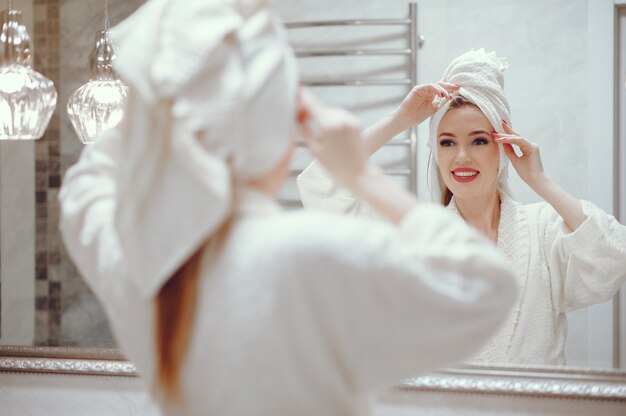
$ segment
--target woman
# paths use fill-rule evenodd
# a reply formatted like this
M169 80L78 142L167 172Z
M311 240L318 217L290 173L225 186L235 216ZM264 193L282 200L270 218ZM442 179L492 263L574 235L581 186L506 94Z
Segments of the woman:
M363 134L371 153L404 129L422 121L431 115L429 145L431 152L429 179L433 201L441 203L496 243L499 250L508 258L516 273L520 296L504 325L479 356L477 360L488 363L565 364L564 349L567 330L566 312L608 300L614 296L626 279L626 228L590 202L580 201L569 194L544 173L537 145L521 136L510 127L510 111L503 89L504 62L482 49L465 54L452 61L439 84L415 87L398 110ZM355 214L370 214L374 211L344 188L338 187L315 163L299 177L298 184L306 207L323 207ZM509 159L522 179L547 202L522 205L511 196L507 181L507 167ZM520 149L521 155L516 154L513 144Z
M117 29L118 73L132 88L123 122L84 151L78 163L67 172L60 195L63 237L71 257L103 304L120 345L136 366L164 413L234 415L368 415L372 392L428 369L458 361L476 351L501 322L516 294L509 268L485 238L439 207L421 204L367 162L356 123L349 113L323 106L305 92L296 112L297 76L294 57L276 18L263 2L195 1L149 1ZM375 224L339 216L307 212L283 213L274 199L288 171L296 113L303 133L318 158L339 181L378 209L390 223Z

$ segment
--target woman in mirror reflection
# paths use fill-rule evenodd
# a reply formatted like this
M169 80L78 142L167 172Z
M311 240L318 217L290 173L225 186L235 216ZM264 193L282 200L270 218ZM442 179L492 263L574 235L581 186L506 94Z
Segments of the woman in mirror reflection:
M508 64L480 48L464 54L450 64L439 83L414 87L398 109L362 134L370 155L398 134L430 117L428 146L431 150L429 165L429 186L433 201L438 202L489 238L508 259L515 271L519 297L502 327L474 360L485 363L561 365L565 363L564 349L567 332L567 312L612 299L626 279L626 227L590 202L577 199L560 187L544 171L538 146L512 129L509 105L503 90L503 74ZM328 177L318 162L314 161L298 178L298 184L305 206L376 218L376 210ZM509 161L524 182L546 201L523 205L514 199L509 188L507 168Z
M355 118L343 110L325 106L304 90L298 94L297 64L275 13L262 1L189 1L150 0L112 32L120 49L115 68L131 89L123 121L84 150L77 164L68 170L60 194L62 234L71 258L102 303L120 347L135 364L164 414L263 415L370 415L372 393L425 371L457 362L475 353L500 325L517 296L510 266L485 237L438 205L421 203L369 163ZM319 160L334 177L388 220L384 224L335 214L282 210L274 198L288 172L294 133L300 129Z

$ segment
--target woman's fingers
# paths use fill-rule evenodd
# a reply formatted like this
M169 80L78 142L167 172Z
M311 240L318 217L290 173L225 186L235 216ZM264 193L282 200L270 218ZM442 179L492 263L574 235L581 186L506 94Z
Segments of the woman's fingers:
M409 95L403 104L406 103L411 106L420 106L426 104L431 104L436 111L444 101L451 98L450 93L443 87L437 84L433 83L431 84L425 84L414 86Z
M518 135L518 133L513 130L507 123L505 120L504 121L503 119L501 124L504 130L507 134L511 134Z
M501 144L508 159L509 159L519 175L526 183L531 184L543 175L543 167L541 161L539 149L538 145L529 141L519 135L505 123L503 121L502 126L506 133L504 134L494 132L492 134L496 143ZM522 153L518 155L514 146L518 147Z
M303 137L307 144L315 153L336 140L344 141L353 136L361 134L358 119L348 112L340 108L330 107L324 104L311 93L304 89L300 93L298 99L298 121Z
M438 84L433 84L433 86L438 90L440 98L446 98L451 99L451 98L450 94L446 88Z
M459 90L461 87L461 86L457 84L441 81L437 83L437 84L449 92L452 93Z
M319 117L319 113L323 110L323 106L319 100L306 88L300 88L298 94L298 107L299 105L298 113L299 121L301 121L300 118L305 116L317 118Z
M305 88L301 88L298 93L298 110L297 114L298 122L302 135L308 146L315 150L320 133L320 117L323 117L323 106L316 97Z
M496 134L494 139L496 143L511 144L517 145L524 154L528 154L533 152L537 150L537 145L528 141L528 140L522 137L514 135L508 135Z
M511 162L515 162L519 157L516 153L512 145L504 142L503 147L504 151L506 155Z
M420 96L424 98L429 98L431 99L437 96L441 98L450 98L449 92L443 87L435 83L429 84L421 85L414 87L414 91Z
M494 140L499 143L503 143L505 142L519 145L520 144L525 144L529 142L525 139L519 136L513 135L505 135L497 134L494 136Z
M432 84L436 89L437 93L432 103L433 108L437 110L438 109L452 99L450 92L445 88L437 84Z
M299 87L297 94L297 122L302 128L306 127L304 125L308 117L310 117L310 99L308 96L308 92L305 88Z
M452 98L451 94L457 91L460 87L459 85L445 82L438 82L436 83L427 84L419 85L413 87L412 93L416 96L423 100L431 100L438 96L441 99L450 99Z
M507 135L497 134L497 132L495 136L494 134L494 140L499 143L509 143L518 145L523 144L531 144L529 141L522 137L515 135Z

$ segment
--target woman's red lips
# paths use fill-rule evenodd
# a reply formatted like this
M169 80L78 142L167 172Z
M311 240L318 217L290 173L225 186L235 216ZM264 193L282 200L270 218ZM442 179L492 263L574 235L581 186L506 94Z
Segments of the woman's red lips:
M478 170L470 168L457 168L452 171L452 175L456 181L464 183L470 182L477 178L480 172Z

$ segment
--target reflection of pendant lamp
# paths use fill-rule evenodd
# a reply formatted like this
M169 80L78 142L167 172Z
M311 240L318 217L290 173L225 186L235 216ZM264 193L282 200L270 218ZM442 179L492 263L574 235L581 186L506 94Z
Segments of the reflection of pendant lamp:
M13 1L9 1L9 10L2 12L2 30L0 36L0 53L2 61L0 68L0 140L30 140L42 138L56 106L57 94L52 81L30 68L31 59L30 40L25 27L22 22L21 12L13 8Z
M73 93L68 102L67 109L69 117L81 141L86 144L93 143L102 132L111 128L118 124L123 115L123 105L129 89L116 75L113 70L112 63L116 56L116 49L107 35L108 25L108 2L105 2L105 30L97 32L95 46L90 55L89 62L91 77L89 82L81 87Z

